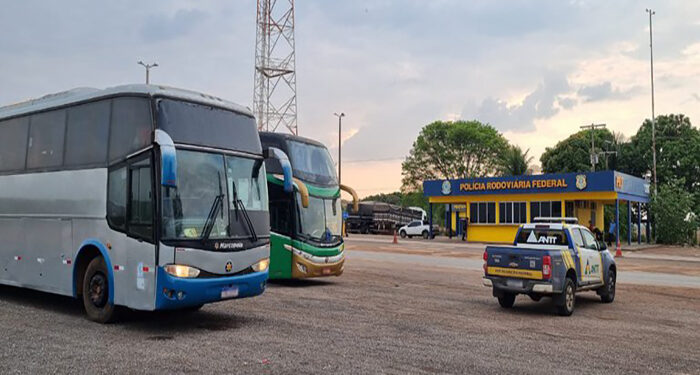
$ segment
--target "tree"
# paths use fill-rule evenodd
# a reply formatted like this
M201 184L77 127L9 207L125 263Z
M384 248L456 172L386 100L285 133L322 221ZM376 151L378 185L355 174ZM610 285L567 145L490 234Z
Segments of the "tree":
M586 130L580 131L559 142L553 147L548 147L542 155L540 159L544 173L559 173L588 171L591 167L590 155L591 145L591 131L594 131L593 135L595 140L596 152L607 151L615 151L616 137L608 129L596 129L596 130ZM607 169L617 169L617 156L613 155L607 155L608 166ZM606 170L606 155L601 155L596 165L596 170ZM623 147L621 143L618 147Z
M682 180L685 190L694 194L694 212L700 212L700 130L692 126L689 118L681 114L660 115L656 119L657 178L659 187L677 179ZM651 121L647 119L630 141L630 152L624 158L631 174L639 176L648 174L651 176L653 165L651 131Z
M693 195L684 188L685 183L682 179L674 180L659 185L658 194L652 197L651 208L652 217L655 224L656 236L657 242L669 244L680 244L693 243L695 230L698 228L697 216L693 212Z
M394 192L387 194L383 193L371 195L361 199L361 201L371 201L382 202L397 205L401 205L402 197L402 192Z
M499 162L498 173L502 176L516 176L521 175L530 174L533 172L529 167L534 157L528 155L529 153L529 149L524 152L522 150L519 146L511 145L503 152Z
M464 121L450 122L436 121L424 127L414 143L409 155L402 164L402 191L419 191L422 181L432 179L451 179L467 177L482 177L491 176L497 173L502 152L508 145L506 139L492 126L475 121Z

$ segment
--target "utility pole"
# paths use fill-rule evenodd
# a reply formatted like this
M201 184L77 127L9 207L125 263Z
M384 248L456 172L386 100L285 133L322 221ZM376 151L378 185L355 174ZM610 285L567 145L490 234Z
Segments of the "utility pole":
M609 170L609 162L608 164L609 155L617 155L617 151L602 150L599 154L605 156L605 169L608 170ZM610 141L606 141L604 142L608 144L611 145L614 144Z
M595 151L595 143L594 130L600 128L605 128L607 124L593 124L588 125L580 126L581 129L590 129L591 135L591 149L590 153L591 169L592 172L595 172L595 166L597 162L598 155Z
M654 192L655 196L657 193L657 172L656 153L655 130L655 114L654 91L654 80L653 57L653 50L652 17L656 13L651 9L646 9L646 11L649 15L649 29L650 51L651 91L652 131L652 140L653 172Z
M141 65L145 68L146 72L146 84L150 84L150 69L155 67L159 67L157 63L150 64L146 64L141 61L138 61L137 64Z
M342 136L341 138L342 132L342 118L346 116L345 115L342 111L340 114L336 113L333 114L338 117L338 137L339 141L338 150L338 182L340 185L341 181L341 154Z

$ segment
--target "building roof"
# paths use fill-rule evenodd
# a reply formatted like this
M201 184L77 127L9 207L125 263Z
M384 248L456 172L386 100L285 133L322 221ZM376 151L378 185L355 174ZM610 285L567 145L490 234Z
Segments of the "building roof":
M616 171L591 172L530 175L478 178L471 178L444 180L429 180L423 182L424 195L430 197L511 194L575 193L596 192L612 192L619 199L640 202L649 202L649 184L646 180Z
M86 102L101 98L108 97L130 95L160 96L189 101L231 110L247 116L253 117L252 111L248 108L214 96L193 91L160 85L130 84L101 89L83 87L46 95L41 97L10 105L0 107L0 119L8 118L82 102Z

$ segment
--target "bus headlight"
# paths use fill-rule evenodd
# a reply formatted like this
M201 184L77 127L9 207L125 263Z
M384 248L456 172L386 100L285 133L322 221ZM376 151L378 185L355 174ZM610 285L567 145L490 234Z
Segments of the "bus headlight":
M200 270L196 268L188 266L182 265L165 265L165 271L171 275L176 277L183 278L196 278L200 274Z
M252 265L252 269L256 272L262 272L268 269L269 265L269 258L265 258Z

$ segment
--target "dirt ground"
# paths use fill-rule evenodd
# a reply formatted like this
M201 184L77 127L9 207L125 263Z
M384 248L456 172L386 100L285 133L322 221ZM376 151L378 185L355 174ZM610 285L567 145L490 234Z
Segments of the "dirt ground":
M502 310L488 288L481 286L481 273L456 267L436 267L418 263L379 261L350 256L342 277L271 283L263 296L208 305L199 312L130 312L117 324L102 325L86 321L80 305L72 299L9 287L0 288L0 373L317 373L427 373L482 373L569 374L592 373L657 373L700 374L700 288L677 288L619 284L615 303L603 305L593 292L579 294L576 313L570 317L557 317L549 300L535 302L520 295L513 310ZM350 237L347 250L380 251L384 245ZM400 246L402 252L429 251L430 244L419 243ZM440 250L431 257L444 257Z

